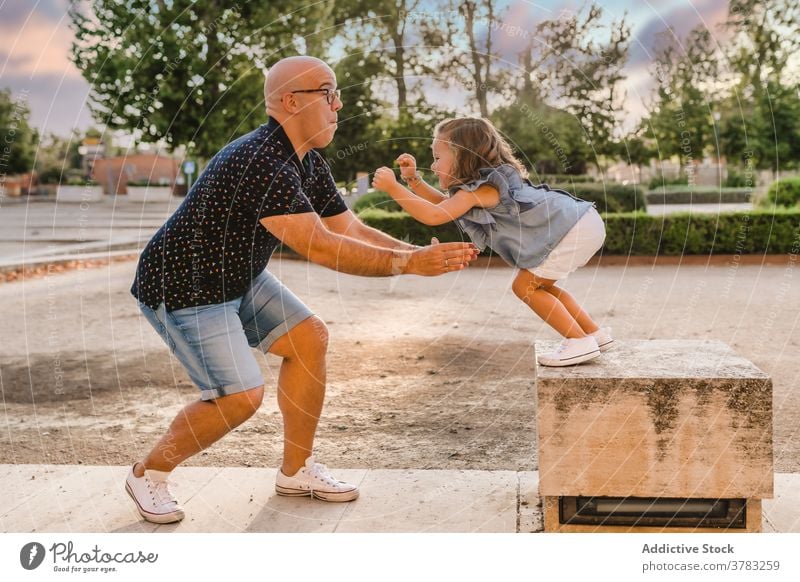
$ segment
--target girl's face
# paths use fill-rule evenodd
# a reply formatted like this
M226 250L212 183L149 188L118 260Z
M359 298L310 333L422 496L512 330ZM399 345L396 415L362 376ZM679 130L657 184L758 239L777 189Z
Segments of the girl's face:
M440 187L444 189L448 188L453 179L452 175L453 155L448 142L436 137L433 141L432 148L434 161L431 168L438 178Z

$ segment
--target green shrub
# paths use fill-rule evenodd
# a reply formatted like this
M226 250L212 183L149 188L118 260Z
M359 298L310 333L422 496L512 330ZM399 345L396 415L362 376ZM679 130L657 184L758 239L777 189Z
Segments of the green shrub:
M665 186L679 185L684 186L688 186L688 177L682 174L680 176L672 178L667 178L662 175L658 175L652 178L648 186L650 190L653 190Z
M401 212L402 209L398 203L393 200L389 194L379 191L374 191L363 195L355 202L353 209L355 213L359 214L364 211L372 208L379 209L391 212Z
M90 178L72 176L65 179L67 180L62 179L62 184L70 186L83 186L81 187L90 186L95 186L100 185L96 181Z
M796 211L752 211L715 214L678 213L661 216L653 216L640 213L610 214L605 217L607 235L603 252L620 255L702 255L725 254L775 254L797 252L797 238L800 234L800 212Z
M58 166L52 166L45 169L38 173L39 183L43 185L60 184L62 177L62 168Z
M751 171L749 176L746 174L739 171L739 169L733 167L729 167L724 185L725 187L732 188L748 188L752 189L756 185L755 180L755 174Z
M359 218L368 225L382 231L399 240L403 240L416 245L428 245L432 237L436 237L442 242L448 242L469 241L468 237L462 233L456 224L452 222L441 226L433 227L425 225L404 212L391 212L378 208L369 208L359 213Z
M743 203L751 201L752 188L724 188L695 186L693 187L672 185L647 192L646 199L648 204L681 204L722 203Z
M598 183L550 184L550 188L559 188L571 193L582 199L596 203L599 212L625 212L642 211L646 209L646 203L643 187L635 185L624 185L614 182Z
M604 216L607 236L602 253L614 255L674 255L755 254L780 254L800 252L800 211L792 209L772 212L762 210L717 214L699 214L679 213L653 217L641 212L608 214ZM359 215L365 223L397 238L421 245L427 244L434 235L442 242L447 242L468 240L453 222L436 228L425 226L403 212L388 212L377 209L370 209Z
M787 207L796 207L800 201L800 177L793 177L775 181L769 188L765 197L759 201L759 205L763 207L772 207L773 205Z

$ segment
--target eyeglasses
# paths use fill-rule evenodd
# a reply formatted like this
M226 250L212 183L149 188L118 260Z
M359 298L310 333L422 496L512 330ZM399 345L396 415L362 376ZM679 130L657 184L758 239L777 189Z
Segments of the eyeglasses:
M332 90L327 88L322 88L318 89L314 89L296 90L289 93L324 93L328 105L333 105L335 99L341 100L341 89Z

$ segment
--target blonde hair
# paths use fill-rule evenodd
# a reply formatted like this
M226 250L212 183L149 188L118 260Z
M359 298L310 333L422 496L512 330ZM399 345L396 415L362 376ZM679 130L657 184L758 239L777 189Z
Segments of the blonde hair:
M495 127L487 120L480 118L464 117L443 120L436 125L434 131L434 138L448 142L454 161L451 171L453 184L464 184L480 178L479 169L507 164L516 168L525 179L528 175L527 170L513 154L511 147Z

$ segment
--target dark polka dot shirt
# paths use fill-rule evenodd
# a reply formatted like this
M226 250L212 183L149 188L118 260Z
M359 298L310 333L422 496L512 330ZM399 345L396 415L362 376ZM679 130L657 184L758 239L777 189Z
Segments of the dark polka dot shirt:
M155 310L163 301L168 311L195 306L221 303L242 296L256 276L264 270L273 252L281 242L258 221L269 216L315 212L322 217L334 216L347 210L328 167L320 154L312 149L300 163L283 128L272 119L268 123L230 143L215 155L179 207L148 243L141 254L131 292L141 302Z

